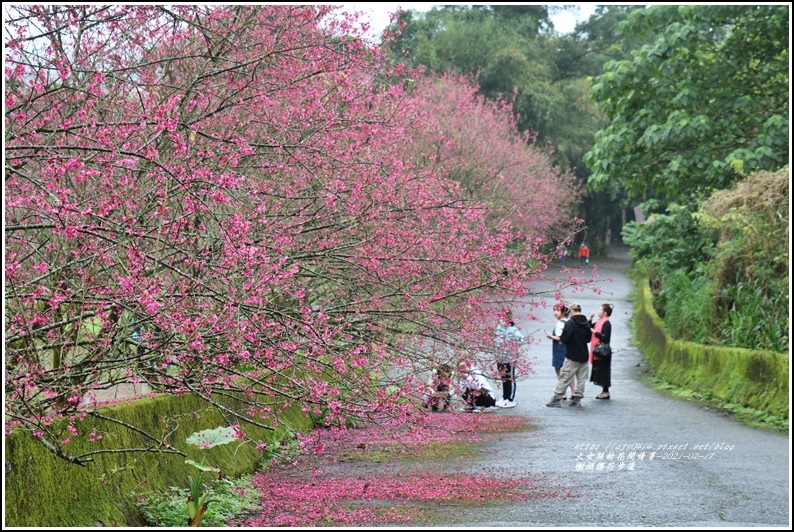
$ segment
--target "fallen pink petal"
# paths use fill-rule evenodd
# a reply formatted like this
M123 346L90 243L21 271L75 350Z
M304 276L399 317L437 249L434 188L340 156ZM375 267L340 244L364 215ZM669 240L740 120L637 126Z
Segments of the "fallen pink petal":
M469 444L484 444L491 438L502 433L523 431L529 428L526 420L520 417L443 414L415 424L392 427L376 426L358 429L320 429L301 439L309 452L295 464L277 465L255 476L253 484L263 495L260 514L241 519L234 526L253 527L298 526L359 526L422 522L430 512L441 507L473 507L543 497L568 495L546 488L542 481L505 471L492 470L477 474L453 471L453 461L443 459L444 452L454 455ZM441 459L422 459L428 449L441 446Z

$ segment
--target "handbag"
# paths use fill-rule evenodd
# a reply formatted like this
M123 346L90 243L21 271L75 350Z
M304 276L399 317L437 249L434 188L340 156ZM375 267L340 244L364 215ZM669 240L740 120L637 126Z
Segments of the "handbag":
M601 360L607 360L611 359L612 354L612 350L609 344L601 342L594 347L593 353L595 357Z

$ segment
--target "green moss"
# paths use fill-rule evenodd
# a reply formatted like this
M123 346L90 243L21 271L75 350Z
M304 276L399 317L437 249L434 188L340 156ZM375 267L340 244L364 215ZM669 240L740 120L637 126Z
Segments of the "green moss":
M723 348L673 340L667 334L663 323L654 310L651 301L651 292L647 280L639 280L634 322L635 336L648 361L658 378L673 385L711 399L722 408L736 404L732 411L749 424L755 423L754 419L765 418L776 426L781 424L778 420L787 419L789 411L789 363L787 355L766 351L756 351L738 348Z
M196 471L178 454L163 452L97 454L86 467L77 466L54 456L29 433L22 432L6 436L6 468L5 515L8 526L69 527L143 525L143 519L135 504L133 493L164 490L169 486L187 486L188 477ZM197 459L202 452L184 444L185 438L196 431L230 424L216 408L208 407L204 401L193 395L171 396L166 395L98 409L98 413L137 427L185 451L189 458ZM152 440L117 423L89 416L83 420L70 422L78 429L80 435L69 448L73 455L95 450L121 448L138 449L152 447ZM260 464L261 454L252 442L220 446L207 450L207 464L219 466L224 474L231 477L253 472ZM305 432L312 428L311 420L298 408L292 407L282 416L277 431L241 424L247 435L254 441L273 442L289 431ZM103 436L98 442L89 442L87 436L92 430Z
M699 392L678 386L662 379L652 373L643 377L643 381L655 389L671 397L701 404L707 407L712 408L733 416L740 421L751 427L778 432L789 432L789 421L787 417L777 416L764 411L747 407L737 403L723 401L707 392Z

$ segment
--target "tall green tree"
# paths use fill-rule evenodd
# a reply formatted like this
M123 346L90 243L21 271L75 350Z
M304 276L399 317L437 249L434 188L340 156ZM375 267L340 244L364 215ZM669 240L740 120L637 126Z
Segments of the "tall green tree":
M636 38L653 37L651 42L632 52L629 60L609 62L593 87L592 96L610 121L609 126L596 133L594 148L584 158L593 172L588 181L592 190L604 190L615 186L624 187L632 199L654 197L667 201L684 200L701 190L724 189L751 171L780 169L789 158L789 5L763 5L753 6L723 5L671 6L663 5L633 12L621 26L621 33Z
M636 39L626 39L620 34L619 25L633 10L644 9L644 6L601 5L596 7L594 12L588 19L577 24L572 33L551 36L554 64L553 83L562 88L569 97L565 111L556 121L557 129L555 143L575 167L577 176L586 183L589 176L589 170L584 162L584 156L593 146L595 132L608 124L606 118L594 105L589 94L593 79L602 73L604 64L611 60L620 60L628 57L631 50L640 45ZM612 235L619 235L622 227L631 217L629 208L630 203L623 189L616 187L605 190L590 190L581 207L580 216L585 219L588 230L583 236L595 254L605 253ZM579 90L583 93L574 100L569 98Z
M407 11L401 15L402 26L389 46L394 59L412 66L422 66L435 73L455 73L477 76L481 94L492 100L503 97L511 102L520 131L529 131L537 146L546 146L555 164L564 170L573 172L584 185L590 175L583 156L592 148L594 133L608 124L590 99L591 78L600 74L606 61L626 58L637 40L621 40L618 25L632 10L645 8L641 6L599 6L588 20L579 24L574 32L563 35L555 32L549 15L571 6L444 6L422 13ZM607 233L618 234L626 216L619 211L629 205L624 193L617 189L597 192L583 201L578 215L606 242ZM600 251L599 247L590 238L591 250Z
M556 81L586 78L600 75L607 61L615 61L628 58L631 51L643 44L643 38L627 37L621 34L619 26L629 15L632 11L645 9L644 5L602 5L596 7L595 11L588 19L577 24L573 32L555 37L555 47Z
M399 22L406 23L390 46L394 58L412 66L423 66L435 74L452 73L477 76L481 94L493 100L503 97L512 102L521 131L531 131L540 145L548 143L554 146L554 162L566 169L576 166L576 150L561 140L567 138L560 127L568 121L559 119L566 114L591 117L595 115L585 88L580 84L555 84L555 45L547 6L442 6L421 14L409 11L402 14Z

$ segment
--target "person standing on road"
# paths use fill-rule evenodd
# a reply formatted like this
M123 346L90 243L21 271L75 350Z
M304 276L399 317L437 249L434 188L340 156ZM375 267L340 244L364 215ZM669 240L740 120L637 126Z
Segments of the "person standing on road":
M503 398L496 402L496 406L503 408L516 407L515 397L516 387L515 374L519 353L520 346L526 342L524 337L515 325L513 320L512 313L508 312L504 320L500 320L496 330L497 366L497 373L501 381Z
M568 320L570 311L562 302L554 306L553 313L557 321L552 332L545 331L546 337L552 340L552 365L559 380L561 369L564 363L566 352L566 345L560 341L560 338L566 321ZM573 399L575 390L574 387L574 381L571 381L570 385L571 395L571 399ZM565 396L561 400L568 400Z
M580 262L580 266L582 267L586 266L589 262L590 250L586 243L583 242L580 246L578 255Z
M594 324L593 321L595 314L591 312L589 321L591 328L590 360L592 368L590 381L596 385L602 387L602 391L595 399L610 400L609 388L611 384L611 357L605 358L598 357L594 353L595 347L600 343L609 344L611 339L611 324L609 320L613 309L613 305L609 303L604 303L599 307L597 315L598 319Z
M590 325L586 317L581 314L581 307L577 302L570 305L570 318L565 324L559 340L566 345L566 355L552 399L546 406L551 407L560 407L562 398L565 394L566 389L570 386L572 379L576 378L576 386L573 399L569 403L569 407L581 407L580 403L584 394L588 371L588 343L591 337Z
M560 266L564 266L565 262L565 257L568 252L568 243L565 241L561 243L560 244L558 251L558 258L559 264Z

